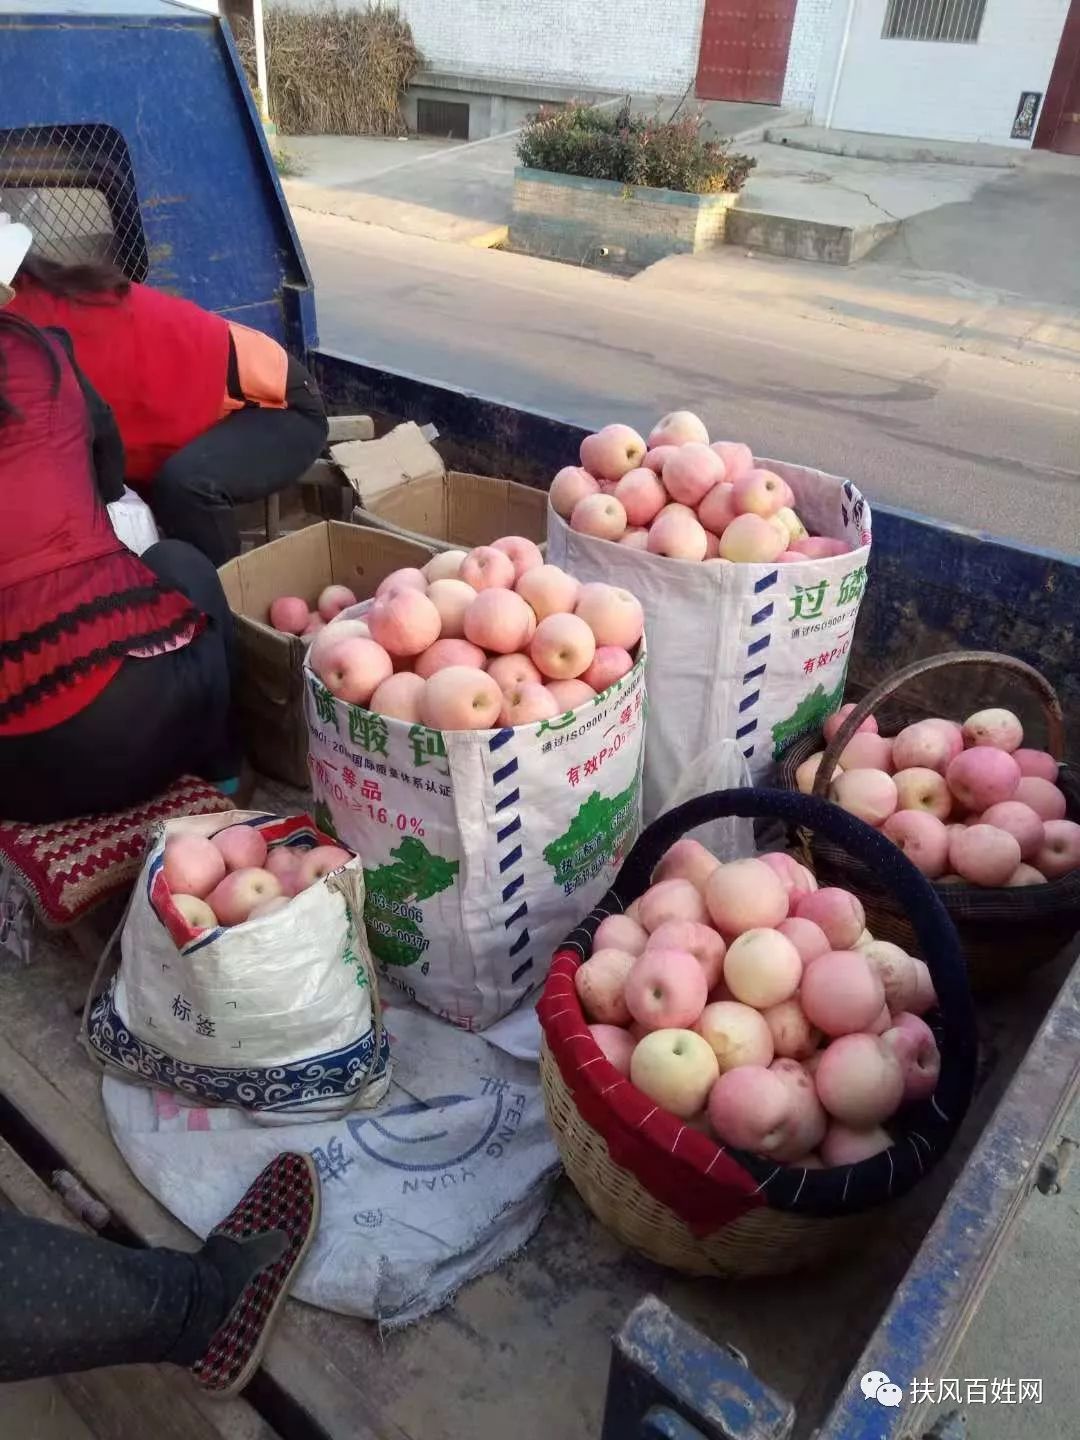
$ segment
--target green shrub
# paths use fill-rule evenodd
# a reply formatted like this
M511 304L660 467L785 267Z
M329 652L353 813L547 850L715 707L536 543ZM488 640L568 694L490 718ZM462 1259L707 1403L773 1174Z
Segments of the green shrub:
M626 102L617 112L575 104L561 109L543 109L524 124L516 151L523 166L540 170L698 194L741 190L756 162L753 158L729 152L726 142L700 138L701 118L693 116L672 121L634 115Z

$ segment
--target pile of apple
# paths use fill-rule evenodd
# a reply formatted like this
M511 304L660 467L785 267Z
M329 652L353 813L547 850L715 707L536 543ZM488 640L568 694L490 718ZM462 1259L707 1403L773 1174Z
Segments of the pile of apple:
M564 467L553 479L550 490L551 505L577 532L659 555L693 561L719 558L736 562L778 563L799 562L849 553L852 547L843 540L810 535L793 507L795 498L788 483L774 472L758 467L747 444L723 441L710 444L705 424L689 411L675 411L663 417L646 440L627 425L613 424L585 438L580 447L580 466Z
M525 537L511 536L471 550L441 552L420 569L399 569L383 579L361 619L346 613L334 618L315 639L309 654L311 668L335 697L386 716L447 732L524 725L563 715L601 693L631 670L644 625L642 605L628 591L602 583L583 584L556 566L545 564L539 548Z
M346 585L332 584L323 589L318 597L315 611L310 611L307 602L301 597L290 595L279 597L272 602L269 611L270 625L279 632L299 636L309 643L333 620L343 611L357 603L357 595Z
M162 869L174 904L194 930L238 925L284 909L292 898L353 858L352 852L338 846L320 845L303 849L281 844L268 849L267 842L258 830L242 823L227 827L209 837L181 834L170 836L165 843Z
M941 1068L934 1034L920 1017L937 1004L928 968L891 943L872 939L858 898L839 888L819 888L811 872L785 853L722 864L700 843L685 837L668 850L647 891L622 914L606 918L597 929L592 956L577 970L574 984L592 1033L609 1062L658 1106L727 1144L788 1164L812 1168L856 1163L888 1148L893 1143L883 1125L907 1102L926 1098L934 1091Z
M890 739L879 734L876 720L869 716L841 753L828 798L889 837L927 877L944 883L996 887L1015 887L1042 884L1080 868L1080 825L1066 818L1067 799L1056 783L1059 765L1047 752L1024 748L1022 723L1012 711L996 708L976 712L961 724L938 717L915 722ZM799 765L795 781L802 792L811 792L823 751ZM853 706L847 704L825 722L824 737L830 741Z

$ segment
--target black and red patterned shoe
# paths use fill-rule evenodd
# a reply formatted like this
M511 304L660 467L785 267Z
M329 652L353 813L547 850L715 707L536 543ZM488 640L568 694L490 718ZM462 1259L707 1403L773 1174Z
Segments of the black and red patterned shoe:
M216 1330L204 1355L190 1368L199 1384L219 1397L234 1395L244 1388L257 1368L275 1315L317 1231L320 1212L320 1194L316 1169L310 1155L288 1152L281 1154L263 1170L231 1213L209 1235L205 1249L211 1251L217 1237L230 1241L252 1242L258 1236L272 1258L248 1280L221 1326Z

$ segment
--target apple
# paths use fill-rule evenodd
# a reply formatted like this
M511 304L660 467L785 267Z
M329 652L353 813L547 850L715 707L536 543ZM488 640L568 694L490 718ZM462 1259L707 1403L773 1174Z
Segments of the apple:
M516 591L530 606L539 622L553 614L573 612L581 590L580 582L555 565L545 564L526 571L520 578L515 587Z
M796 994L803 974L803 962L794 944L775 929L761 927L745 931L731 942L724 959L723 979L737 1000L763 1010L779 1004Z
M590 666L595 656L596 641L590 626L579 615L553 614L540 621L529 647L529 656L543 675L550 679L571 679L580 677Z
M613 948L634 956L640 955L645 950L649 937L648 932L635 920L624 914L614 914L606 917L597 928L593 941L594 952L604 949Z
M502 726L515 727L554 718L561 713L558 703L542 683L524 682L517 686L507 688L503 693L504 699L498 722Z
M706 533L693 511L681 506L669 507L660 512L650 527L646 549L651 553L681 560L700 561L704 559L708 547Z
M508 555L514 565L515 583L528 570L542 566L544 562L544 557L538 545L527 537L512 535L495 540L492 546Z
M658 476L662 474L664 464L677 450L679 446L668 444L652 447L647 452L641 463L642 467L649 469Z
M721 981L726 947L722 937L707 924L688 920L674 919L663 921L648 934L645 950L665 949L687 952L695 956L703 971L709 990L713 988Z
M811 1151L823 1141L828 1125L828 1118L817 1095L813 1079L799 1062L789 1057L779 1057L769 1066L769 1073L778 1078L787 1086L792 1106L792 1135L788 1141L773 1151L774 1158L789 1163Z
M232 871L224 877L206 899L221 924L229 926L241 923L247 919L252 908L261 902L275 898L282 893L282 886L276 877L263 868L254 867Z
M414 590L421 594L426 594L428 589L428 581L422 570L414 567L402 567L391 572L376 587L374 598L378 599L395 594L404 589ZM355 598L351 603L356 603Z
M813 891L819 887L811 871L792 856L783 852L770 852L759 856L762 862L775 872L784 884L788 895L790 904L795 896Z
M801 1131L798 1101L794 1088L786 1077L760 1065L742 1065L718 1076L708 1096L708 1117L714 1132L722 1144L779 1159L786 1155L796 1158Z
M227 827L211 836L211 842L221 853L229 870L264 867L267 857L267 844L260 831L255 827L241 823Z
M847 1034L833 1041L823 1053L814 1077L817 1093L826 1111L837 1120L856 1129L869 1129L893 1115L903 1101L904 1075L898 1056L882 1037L863 1034Z
M664 415L653 428L648 437L648 449L651 451L660 446L674 446L679 447L689 444L708 444L708 433L704 424L695 413L684 410L677 410Z
M741 475L754 468L755 460L750 447L741 442L718 441L712 442L711 447L725 463L726 477L731 483Z
M766 1020L758 1011L747 1005L733 1001L717 1001L706 1005L694 1028L707 1042L715 1054L721 1074L742 1065L769 1066L774 1056L773 1038Z
M359 637L345 637L336 643L328 646L312 659L312 667L330 692L345 703L366 705L377 687L393 673L393 663L387 651L376 640Z
M477 591L494 588L512 589L516 581L514 563L508 555L493 546L481 546L470 551L462 563L459 578Z
M332 872L339 869L354 858L352 852L340 846L330 845L320 845L308 849L301 858L296 875L296 891L306 889Z
M662 474L663 486L674 501L692 507L698 506L713 487L725 479L724 463L707 444L690 442L678 448L665 464Z
M1004 886L1021 862L1020 844L1012 834L988 824L977 823L953 834L950 839L949 852L949 864L952 871L971 883L983 886Z
M420 699L421 723L433 729L449 731L490 729L496 725L503 705L503 693L494 679L485 672L468 667L452 666L439 671L428 679Z
M1031 865L1022 863L1013 874L1005 883L1006 888L1015 888L1024 887L1035 884L1048 884L1047 877Z
M705 901L712 921L723 934L733 936L749 930L775 926L788 916L789 904L787 891L782 880L759 859L742 859L719 865L706 882Z
M308 653L308 662L317 675L322 662L322 657L330 647L347 638L359 638L370 639L370 631L366 621L350 619L337 619L327 624L315 634Z
M857 1164L891 1148L893 1140L879 1124L858 1130L834 1121L829 1126L820 1147L821 1156L826 1166L833 1167Z
M887 818L882 826L882 833L895 844L920 871L930 879L940 878L947 870L949 858L949 833L942 820L925 810L902 809Z
M949 788L958 801L968 810L981 813L995 804L1015 798L1025 799L1016 794L1021 782L1019 767L1009 754L990 746L978 746L956 756L948 765L945 773Z
M614 1025L627 1025L631 1018L625 995L627 979L639 956L616 947L595 949L591 956L575 972L575 989L586 1017L593 1021Z
M227 867L221 851L207 838L196 834L172 834L166 841L163 854L163 872L170 891L175 895L180 892L204 900L225 876Z
M293 881L304 852L285 844L279 844L269 850L263 867L278 880L284 893L291 894L293 890Z
M427 591L427 597L438 611L441 623L440 638L462 638L465 633L465 615L477 598L477 592L472 586L458 578L441 578L432 582Z
M484 669L487 657L483 649L465 639L444 639L440 638L414 659L413 672L425 680L441 669L453 665Z
M422 572L428 585L428 594L433 583L446 579L458 579L460 575L460 568L468 552L460 549L450 549L437 554L422 567Z
M1000 708L992 708L976 712L963 721L962 732L966 746L990 746L1011 753L1023 744L1023 729L1019 718L1011 711Z
M464 627L466 638L478 647L501 654L521 653L531 640L536 628L536 618L531 608L521 596L513 591L499 588L481 590L465 614Z
M882 825L896 810L898 799L897 788L891 776L878 769L865 768L846 770L832 781L829 787L829 798L843 809L872 826Z
M629 525L633 527L647 527L668 501L668 494L658 474L645 465L629 472L618 481L612 494L623 506Z
M608 1024L598 1023L588 1026L589 1030L604 1056L620 1074L628 1079L630 1075L631 1058L635 1047L634 1038L623 1028Z
M1080 867L1080 824L1066 819L1052 819L1044 824L1044 840L1034 860L1035 867L1049 880L1058 879Z
M911 1013L901 1013L895 1017L895 1024L881 1038L894 1050L900 1062L904 1080L903 1098L905 1102L929 1099L935 1090L940 1076L941 1058L934 1034L922 1019Z
M648 1031L689 1028L697 1021L707 1003L708 987L703 969L695 956L686 951L647 947L644 953L637 959L626 980L625 998L631 1017Z
M1067 804L1064 794L1059 787L1039 777L1023 776L1019 781L1011 798L1027 805L1044 821L1060 820L1066 818Z
M402 588L375 600L366 616L373 640L392 657L416 657L439 638L441 627L440 612L427 596L414 589Z
M800 1060L808 1058L818 1049L822 1036L821 1031L811 1024L797 997L791 997L786 1000L765 1009L762 1016L771 1034L775 1056Z
M766 519L774 515L783 507L785 498L785 482L773 472L763 469L753 468L734 481L733 502L737 514L754 514ZM785 536L789 530L785 524Z
M553 508L565 520L569 520L574 508L580 500L587 496L600 493L600 484L588 471L578 466L568 466L560 470L555 476L550 486L549 497Z
M586 497L575 506L570 518L570 528L578 532L596 538L617 542L627 529L627 515L622 505L615 495L601 494Z
M812 794L819 767L824 755L823 751L811 755L796 768L795 777L798 790L804 794ZM843 772L843 766L837 765L832 771L834 778Z
M865 927L865 911L860 901L848 892L837 887L824 887L813 893L797 897L794 909L796 917L811 921L820 927L828 939L832 948L838 950L847 949L856 943Z
M683 837L672 845L665 853L652 875L653 882L674 878L681 878L691 881L703 895L709 878L719 868L720 863L704 845L690 837Z
M580 679L567 679L547 681L547 687L559 704L560 712L564 714L574 710L588 701L596 699L596 692L587 683Z
M1006 831L1014 836L1020 845L1022 862L1033 862L1044 840L1044 823L1034 810L1020 801L1004 801L990 807L981 817L981 822Z
M953 798L943 775L936 770L928 767L910 767L897 771L893 776L898 795L898 809L902 811L922 811L927 812L941 821L946 821L952 810Z
M853 547L843 540L822 536L807 536L791 542L790 548L805 558L814 560L831 558L850 553Z
M390 676L378 685L367 703L367 708L375 713L411 724L419 724L421 701L425 686L424 677L410 671L403 671Z
M621 424L610 424L593 434L585 437L580 448L581 465L592 475L601 480L616 482L630 471L640 466L646 452L646 443L639 434L628 426Z
M644 630L644 617L642 605L628 590L601 582L591 582L582 586L573 612L591 628L598 646L619 646L628 651L634 648L640 640Z
M488 674L493 678L503 691L528 683L542 683L542 678L538 669L525 653L515 652L498 655L489 661L486 667Z
M648 529L641 527L629 527L617 542L619 545L641 551L648 551Z
M686 1028L660 1029L646 1035L636 1044L631 1060L630 1078L633 1085L657 1105L678 1118L689 1119L700 1112L718 1078L717 1060L710 1046L701 1036Z
M907 1007L912 1013L922 1016L937 1006L937 996L929 970L925 963L921 960L915 958L916 984L915 1000Z
M777 510L773 518L782 524L785 530L787 538L790 542L807 537L808 532L803 522L796 512L788 504ZM790 552L796 556L800 552ZM805 558L800 555L800 559Z
M826 743L830 743L840 729L847 718L856 708L856 704L852 702L843 705L836 711L825 719L822 726L823 736ZM878 726L877 721L873 715L868 715L859 725L855 733L878 733Z
M308 622L301 634L301 638L310 645L327 627L327 622L320 616L315 614L310 617Z
M616 645L598 645L592 662L581 678L596 694L601 694L631 671L634 663L633 658L626 649Z
M891 942L872 939L857 948L881 981L884 990L885 1002L891 1014L907 1011L916 999L919 986L919 977L915 960L899 947Z
M297 635L301 634L309 622L310 614L307 602L300 597L292 596L282 596L274 600L269 607L269 620L272 627L280 632Z
M215 928L218 923L217 917L207 901L195 895L174 892L171 897L174 905L191 928L197 930Z
M893 741L893 762L897 773L907 769L928 769L943 775L948 765L964 748L962 730L952 722L940 719L927 719L911 724L900 731Z
M863 769L881 770L889 775L893 770L892 743L889 738L873 733L856 733L840 753L839 762L842 770Z
M885 990L881 979L864 953L849 951L831 951L815 960L806 970L800 992L802 1006L810 1022L829 1036L838 1036L866 1030L875 1023L885 1003Z
M819 926L810 920L794 917L789 917L776 926L777 930L795 946L805 967L818 957L828 952L831 948L829 940Z
M705 924L709 918L705 901L697 887L690 881L683 878L671 878L654 883L639 899L639 921L650 934L666 921L677 920Z
M788 547L784 539L767 520L754 513L741 513L725 529L720 540L720 558L737 562L760 563L773 563Z
M1013 758L1019 766L1022 777L1036 777L1054 784L1058 779L1059 763L1047 752L1022 747L1012 752Z

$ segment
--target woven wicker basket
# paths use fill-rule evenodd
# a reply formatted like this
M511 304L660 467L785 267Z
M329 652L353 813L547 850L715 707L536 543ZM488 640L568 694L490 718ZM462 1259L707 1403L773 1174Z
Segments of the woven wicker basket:
M836 807L809 797L742 788L703 797L668 813L643 832L610 893L556 953L538 1012L545 1036L540 1065L546 1108L567 1175L596 1217L624 1243L655 1261L688 1274L733 1277L788 1273L857 1246L871 1207L898 1196L917 1183L947 1149L970 1100L975 1064L974 1015L955 931L924 878L887 840ZM655 1106L609 1064L589 1031L574 986L574 973L591 951L595 930L605 916L622 911L645 890L659 857L686 831L729 815L807 823L888 870L897 895L915 911L942 1006L932 1019L942 1051L942 1077L934 1097L904 1110L891 1127L896 1143L889 1151L853 1166L821 1171L785 1166L724 1147Z
M996 888L934 883L935 890L957 928L974 990L989 993L1019 984L1035 968L1053 958L1080 929L1080 871L1043 885L1017 888ZM1010 656L975 651L949 653L912 663L865 695L827 746L815 780L814 795L825 795L841 752L867 716L876 716L882 733L893 733L920 716L906 713L894 703L896 695L908 683L934 671L975 665L991 666L1030 685L1041 702L1046 722L1047 748L1057 761L1062 759L1064 733L1060 701L1048 681L1034 668ZM911 953L920 954L919 942L909 918L897 905L872 869L823 837L801 831L796 840L821 883L842 886L858 894L866 909L867 925L876 938L892 941ZM788 748L779 765L779 782L794 791L796 767L824 746L821 735L813 735ZM1066 796L1068 818L1080 822L1080 781L1070 767L1062 763L1058 783Z

